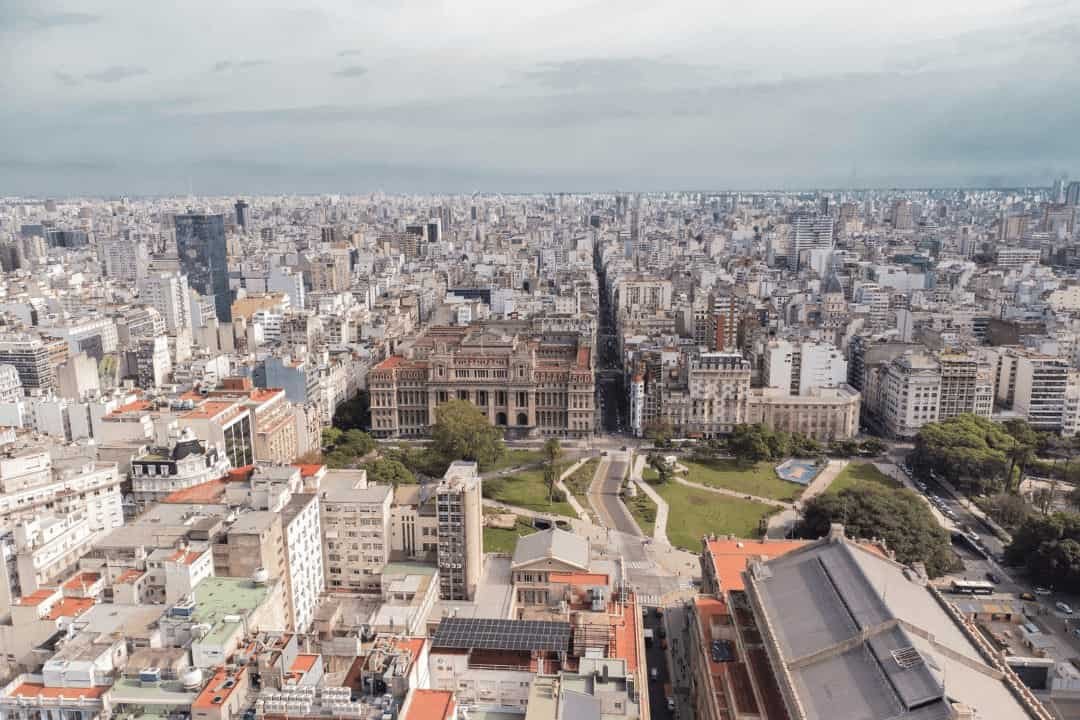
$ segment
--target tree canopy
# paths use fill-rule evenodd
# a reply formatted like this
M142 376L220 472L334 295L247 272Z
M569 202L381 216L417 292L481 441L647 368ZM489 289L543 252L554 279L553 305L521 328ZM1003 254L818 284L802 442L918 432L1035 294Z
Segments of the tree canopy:
M901 563L923 562L929 575L937 577L953 569L958 561L952 550L948 533L937 522L924 502L910 490L870 484L846 488L838 493L827 493L817 496L806 503L798 532L802 537L817 538L826 535L832 523L842 523L848 536L865 539L881 538Z
M501 457L505 450L502 438L502 431L492 425L486 415L470 402L462 400L452 400L440 405L436 410L436 421L432 428L432 441L429 449L447 463L457 460L475 461L481 466L488 466L494 463Z
M1029 514L1012 536L1012 541L1005 551L1007 563L1025 566L1034 582L1059 590L1073 592L1080 592L1080 514L1071 513Z
M751 464L766 460L779 460L790 456L805 457L817 457L825 451L822 445L812 438L799 433L790 433L774 430L762 424L742 424L736 426L728 442L728 449L740 463Z
M1017 441L1002 425L972 414L962 414L941 422L925 424L916 437L915 448L909 457L914 474L925 479L932 470L943 476L952 484L967 491L983 494L999 489L1010 467L1010 454L1016 451Z
M413 473L400 461L390 458L380 458L364 466L367 471L369 482L380 484L388 484L396 487L402 484L416 484L416 479Z

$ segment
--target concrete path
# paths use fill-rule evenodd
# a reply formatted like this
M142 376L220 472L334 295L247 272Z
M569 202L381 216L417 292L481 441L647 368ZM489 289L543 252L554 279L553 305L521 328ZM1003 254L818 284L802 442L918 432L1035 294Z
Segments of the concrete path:
M830 460L825 467L810 483L796 502L787 506L779 513L775 514L769 518L766 534L767 538L778 539L792 537L798 520L800 507L808 501L826 490L848 463L848 460Z
M653 534L654 542L669 544L666 530L669 512L669 505L648 483L643 480L643 472L646 462L646 457L639 455L634 458L630 476L632 482L654 502L657 508Z
M556 483L556 487L563 492L568 502L577 514L579 518L586 522L590 521L590 517L588 512L580 503L576 497L572 494L564 483L565 479L574 473L579 468L593 458L585 457L578 460L562 473Z

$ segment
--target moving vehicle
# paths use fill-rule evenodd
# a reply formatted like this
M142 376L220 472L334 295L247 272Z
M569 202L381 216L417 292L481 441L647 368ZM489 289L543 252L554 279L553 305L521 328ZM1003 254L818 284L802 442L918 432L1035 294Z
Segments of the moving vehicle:
M990 582L998 585L1001 581L1000 577L994 572L986 572L986 579Z
M1035 601L1036 597L1033 593L1029 592L1022 592L1019 596L1020 600L1031 601Z
M1034 588L1034 594L1041 596L1048 596L1052 594L1052 590L1040 586Z
M658 668L654 667L650 669L650 679L655 682L658 678Z
M975 595L992 594L994 590L993 584L986 581L957 579L959 580L953 580L950 589L951 593L960 594Z
M1055 602L1055 608L1064 614L1070 615L1073 614L1073 610L1070 605L1062 601Z

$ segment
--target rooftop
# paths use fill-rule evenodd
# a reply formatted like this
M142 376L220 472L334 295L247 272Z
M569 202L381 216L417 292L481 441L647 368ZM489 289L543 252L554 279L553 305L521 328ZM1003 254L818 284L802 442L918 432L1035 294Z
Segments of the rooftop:
M861 718L949 718L953 702L975 708L977 717L987 720L1025 717L1029 713L1002 679L1001 668L990 665L963 625L913 572L866 547L831 533L829 537L747 570L748 589L759 598L765 617L760 625L772 634L786 669L776 677L783 684L789 682L808 720L842 717Z
M808 541L802 540L787 541L783 540L762 540L719 539L707 541L707 546L712 562L715 575L723 591L740 590L744 589L743 572L752 559L759 558L766 560L778 557L806 545Z

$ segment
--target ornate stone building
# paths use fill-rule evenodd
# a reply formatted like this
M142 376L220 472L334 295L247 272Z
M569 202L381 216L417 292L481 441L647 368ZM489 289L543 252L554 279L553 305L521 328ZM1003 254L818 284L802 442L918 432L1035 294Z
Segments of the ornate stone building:
M432 327L414 342L405 355L393 355L372 369L368 376L372 418L372 434L377 437L422 436L429 432L438 405L453 399L468 400L481 409L495 426L506 428L511 434L574 437L588 437L595 428L595 392L591 340L582 334L508 334L493 326Z

